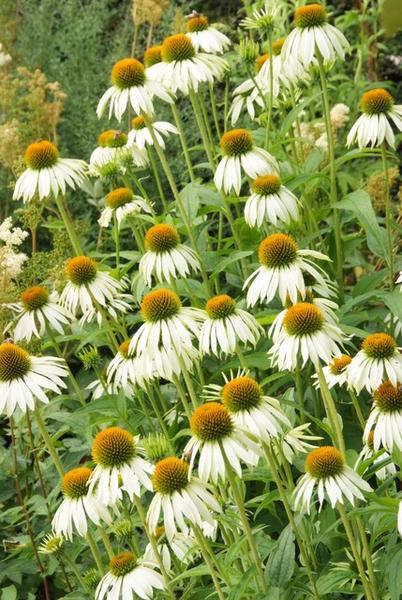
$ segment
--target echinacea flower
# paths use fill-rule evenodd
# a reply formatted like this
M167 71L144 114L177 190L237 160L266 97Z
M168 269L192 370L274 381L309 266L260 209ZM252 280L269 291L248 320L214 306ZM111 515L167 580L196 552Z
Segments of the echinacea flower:
M376 477L381 481L385 480L387 477L395 475L397 471L395 464L391 461L391 456L384 448L376 450L374 448L374 431L370 431L366 437L364 445L359 455L354 467L356 469L363 462L372 460L372 466L375 470ZM366 467L362 474L366 471L368 467Z
M209 24L208 18L201 14L195 13L190 16L187 23L188 29L187 35L190 39L196 51L205 52L211 54L221 54L227 50L231 44L230 39L224 34Z
M161 513L163 514L164 526L168 540L173 540L178 531L189 535L192 525L202 528L204 522L209 523L213 528L214 522L211 511L220 513L222 510L219 504L209 490L207 486L189 473L189 466L184 460L174 457L167 457L156 464L152 477L152 482L155 493L148 510L147 519L151 531L155 533Z
M230 193L232 189L238 196L241 190L242 170L252 179L262 175L267 172L278 171L278 165L276 159L265 150L254 145L251 134L246 129L234 129L223 134L220 141L220 145L223 156L218 165L214 177L214 181L218 190Z
M50 555L54 554L58 552L62 546L64 542L63 536L52 533L45 535L37 549L40 554Z
M115 505L117 501L122 499L124 490L127 494L132 502L134 496L141 497L141 485L148 490L153 490L149 475L153 470L153 466L140 455L144 452L139 445L139 439L127 431L118 427L110 427L99 432L95 438L92 448L92 457L96 465L88 481L88 493L95 493L96 497L105 505Z
M302 367L310 360L316 366L322 361L328 364L334 356L339 358L342 354L339 347L343 341L343 334L339 327L334 323L328 320L322 310L314 304L307 302L300 302L282 311L275 319L269 331L269 335L273 338L273 344L268 353L273 363L281 370L293 370L297 367L299 358Z
M64 307L75 316L80 309L83 314L84 322L89 322L97 312L97 304L106 309L116 318L116 309L120 312L125 312L130 306L122 299L123 284L115 279L107 273L99 270L97 262L90 258L85 256L78 256L67 260L66 273L68 280L60 296L60 305Z
M135 595L145 600L153 599L154 590L162 590L165 588L163 577L156 571L157 565L152 561L141 559L137 559L132 552L125 551L114 556L109 563L109 570L106 574L100 581L95 591L95 600L133 600Z
M128 138L126 134L118 130L106 130L99 135L98 140L98 147L92 152L89 162L89 170L91 175L102 176L117 169L123 165L131 163L139 167L146 167L149 161L148 156L145 150L132 143L128 147Z
M402 381L402 356L393 337L386 333L375 333L367 336L362 343L361 349L353 358L348 368L347 373L348 384L355 389L358 394L365 387L369 393L376 390L386 378L394 385Z
M282 184L278 175L274 174L270 175L264 175L257 178L251 183L251 194L248 198L244 208L244 215L246 223L252 227L260 227L264 222L271 223L276 226L280 221L288 225L292 220L297 221L299 217L298 201L295 195L287 188Z
M126 58L116 62L112 69L111 76L112 85L103 95L98 103L97 114L99 119L109 103L109 120L114 115L119 122L130 105L135 114L140 115L143 113L151 115L154 113L153 97L155 96L169 103L172 103L172 98L163 85L149 78L142 63L134 58Z
M310 423L306 423L289 429L282 438L280 442L282 451L285 458L291 465L295 457L302 453L306 453L316 447L315 445L309 442L321 440L321 437L313 435L309 432ZM282 458L278 452L277 459L282 464Z
M264 101L258 89L255 85L255 82L251 79L247 79L236 87L233 91L232 97L233 95L231 106L228 114L231 116L231 123L233 127L238 120L243 109L245 106L249 116L253 121L256 117L256 106L263 110L264 106Z
M148 75L149 73L148 68L162 61L162 45L158 45L156 46L152 46L146 49L144 53L143 62L146 69Z
M141 359L129 352L130 340L125 340L120 344L118 352L107 367L107 386L112 386L114 390L123 390L126 396L132 395L136 385L143 387L145 381L150 381L154 376L154 372L151 359L147 362Z
M180 243L180 237L176 229L171 225L166 223L162 223L153 226L147 230L144 241L147 251L142 257L139 264L139 271L150 288L153 276L159 282L166 282L170 284L179 277L186 278L190 275L190 270L198 271L200 267L199 258L192 248Z
M250 439L247 433L236 427L232 416L224 405L216 402L207 402L196 409L191 418L190 425L192 436L184 450L184 454L190 457L190 470L193 470L196 458L199 453L198 470L199 478L205 482L211 481L216 484L218 480L225 481L226 477L225 455L234 470L240 478L242 474L241 461L250 466L255 466L258 462L261 451L258 445Z
M316 488L319 502L319 510L321 510L324 500L327 497L333 509L338 502L344 504L345 497L353 506L356 498L365 501L364 492L372 492L371 486L346 464L339 450L331 446L324 446L312 450L306 458L305 467L306 472L300 480L294 492L295 509L310 512L313 495Z
M18 179L16 183L13 195L13 199L23 199L24 203L29 202L37 193L40 200L49 197L52 193L55 198L60 194L64 195L68 187L75 189L81 185L86 178L87 170L87 166L84 161L76 159L68 159L60 158L58 149L52 142L44 140L40 140L29 145L25 151L24 158L27 168Z
M119 227L124 219L132 214L138 214L142 211L151 215L151 210L145 200L139 196L134 195L131 189L124 187L120 187L109 192L105 198L105 207L101 214L98 222L101 227L108 227L112 219L115 217Z
M316 60L317 56L321 56L324 63L332 63L338 57L344 60L345 54L350 48L349 44L341 31L332 25L328 23L327 14L325 8L318 3L314 3L296 8L294 15L294 21L295 27L286 39L282 51L282 56L285 63L289 60L299 59L302 64L307 67Z
M254 8L250 16L248 16L241 20L240 25L246 29L253 30L257 30L262 33L266 33L274 28L276 22L280 20L285 6L280 2L276 1L265 0L263 8Z
M35 400L45 403L49 402L46 392L51 391L60 395L62 390L67 387L62 378L66 378L68 374L65 361L60 358L49 356L36 357L31 355L26 351L13 343L7 341L0 344L0 413L4 412L8 417L12 415L17 406L25 413L28 409L35 410Z
M221 401L231 415L236 426L250 434L254 440L268 443L281 435L285 426L290 428L291 424L281 409L279 401L274 398L265 395L259 383L252 378L248 374L241 371L237 377L229 379L224 375L225 385L211 384L205 387L204 398L208 400Z
M145 295L142 301L140 310L144 322L131 339L129 352L135 353L140 359L142 355L147 359L154 361L155 371L162 377L171 378L173 374L177 374L181 372L180 360L185 361L187 367L199 355L193 344L193 338L199 335L200 326L199 322L203 319L202 311L191 307L183 307L176 293L166 288L160 288Z
M368 146L375 147L381 146L385 140L393 149L395 146L395 137L390 122L391 120L398 130L402 132L402 105L395 105L392 95L386 90L381 88L377 88L364 93L361 99L360 105L363 113L357 120L352 127L347 138L347 146L352 145L356 140L360 148Z
M343 354L342 356L333 358L329 364L322 368L323 374L329 389L337 385L341 386L347 383L348 372L347 371L348 367L352 360L350 356ZM318 376L314 373L313 377L314 381L314 387L319 388Z
M91 468L85 467L79 467L69 471L64 475L61 486L63 496L63 500L56 512L52 522L52 526L55 533L62 536L71 541L73 537L73 528L82 538L86 536L88 529L88 519L98 526L102 520L108 524L111 522L111 517L109 512L101 502L92 494L88 492L88 482L92 472Z
M395 386L389 381L385 381L373 392L373 407L367 421L364 432L363 441L367 443L371 434L373 433L373 447L374 451L378 451L381 446L391 453L396 449L402 450L402 384L398 382Z
M294 239L289 235L281 233L275 233L265 238L261 243L258 250L259 261L261 266L248 277L243 285L243 289L248 287L247 296L247 306L252 307L259 302L269 303L274 297L277 292L284 305L288 299L295 304L300 296L304 299L306 295L306 286L304 274L308 275L324 289L328 288L327 277L324 271L313 263L310 258L329 261L327 256L315 250L299 249ZM329 289L326 295L330 295Z
M221 79L223 75L228 68L226 61L222 58L218 56L201 52L197 52L192 42L186 34L169 35L163 42L161 50L162 60L147 69L150 78L154 79L162 83L170 90L175 93L178 89L185 95L189 94L190 90L197 92L199 85L206 82L212 83L217 79Z
M256 346L257 343L264 331L260 324L250 313L237 307L235 300L228 295L224 294L215 296L208 301L205 307L205 319L202 325L199 340L199 346L201 354L213 354L218 356L235 353L237 344L240 342Z
M13 331L13 338L15 341L26 340L28 343L34 336L41 339L44 335L47 327L55 330L60 334L64 334L64 326L69 324L74 320L74 316L58 304L58 293L54 291L51 294L46 288L39 286L34 286L23 291L20 297L20 302L9 305L11 309L17 312L16 322Z
M142 149L148 145L153 147L154 143L152 135L145 123L143 116L138 116L132 119L132 128L129 133L127 141L128 146L135 144ZM176 127L170 123L165 121L152 121L152 126L153 132L157 140L159 146L164 149L165 145L164 137L167 137L171 134L179 135Z

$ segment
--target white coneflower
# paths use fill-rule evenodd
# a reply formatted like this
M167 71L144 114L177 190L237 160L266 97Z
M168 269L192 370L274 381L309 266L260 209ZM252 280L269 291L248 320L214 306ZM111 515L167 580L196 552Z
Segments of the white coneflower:
M128 135L128 146L135 144L140 148L144 148L148 145L153 146L154 142L152 135L145 123L143 116L137 116L132 121L132 128ZM179 133L176 127L170 123L165 121L153 121L152 124L153 132L157 140L158 144L161 148L165 148L165 144L164 137L168 137L171 134L179 135Z
M46 288L39 286L34 286L23 291L20 297L20 302L9 305L11 309L18 313L17 315L13 331L13 339L16 341L25 340L29 342L33 336L40 338L44 336L47 326L55 330L60 334L64 334L64 326L69 324L74 320L74 316L58 304L58 293L54 291L51 294Z
M361 346L361 350L354 356L348 368L347 372L348 384L355 389L358 394L365 387L369 393L375 390L381 385L384 379L389 379L393 385L397 385L397 383L402 381L402 356L393 337L386 333L375 333L367 336L364 340Z
M160 539L165 533L165 527L161 526L156 529L155 537L156 537L159 543L158 548L165 568L167 572L171 571L172 563L170 552L172 552L179 560L185 564L192 562L199 554L199 550L196 539L191 533L185 534L178 532L171 540L159 542ZM146 547L144 554L144 558L154 561L156 560L155 554L150 543ZM203 533L205 534L205 528L203 525Z
M275 1L265 0L263 8L253 8L251 15L243 19L239 24L246 29L253 30L257 30L263 32L271 31L277 22L282 18L285 6L281 1Z
M113 217L115 217L119 227L124 219L131 214L137 214L143 211L146 213L151 214L151 210L147 203L139 196L134 195L131 189L124 187L120 187L109 192L105 198L105 207L101 214L98 222L101 227L108 227Z
M88 492L88 482L92 472L92 469L85 467L78 467L67 472L63 478L61 488L63 496L63 500L56 512L52 522L52 526L55 533L62 536L71 541L73 536L73 528L82 537L86 536L88 529L88 518L96 525L100 524L101 520L108 524L111 522L111 517L109 512L101 502L92 494Z
M256 319L250 313L237 307L235 300L228 295L222 294L209 299L205 307L205 319L202 325L199 340L199 346L201 354L213 354L219 357L223 354L234 354L239 341L246 344L256 345L264 331Z
M293 220L298 220L299 216L298 200L296 196L287 188L282 184L278 175L263 175L254 180L251 184L251 194L248 198L244 208L244 217L249 226L254 227L260 227L265 222L271 223L276 226L280 222L288 224Z
M391 456L384 448L377 451L374 448L374 431L370 431L367 436L362 450L359 455L354 467L356 469L363 462L368 461L372 462L372 466L375 470L376 477L381 481L385 480L387 477L395 475L397 471L395 464L391 461ZM367 466L362 473L363 475L368 468Z
M162 61L154 64L146 70L150 77L166 85L173 92L180 90L183 94L188 95L190 90L197 91L200 84L206 82L212 83L216 80L221 79L228 67L227 62L222 58L216 55L199 52L196 51L192 42L185 34L179 34L166 37L162 45L161 52Z
M132 143L128 147L128 139L126 134L118 130L106 130L99 135L98 140L98 147L92 152L89 163L89 171L91 175L99 176L114 170L120 165L129 164L130 162L136 166L141 167L145 167L149 164L149 159L145 150L138 147L138 145Z
M233 90L233 97L230 109L228 114L231 116L231 123L233 127L238 120L244 107L245 107L252 121L256 118L256 106L262 109L264 108L264 101L258 89L255 85L255 82L251 79L247 79L239 85Z
M58 552L62 546L64 542L64 538L60 535L56 535L53 533L45 535L37 549L40 554L50 555Z
M193 469L196 457L199 453L198 470L199 477L203 482L211 481L216 484L219 480L226 481L226 469L222 447L232 467L240 478L242 474L241 461L250 466L255 466L258 462L261 451L258 445L250 439L247 433L236 427L232 416L224 405L216 402L208 402L196 409L191 418L190 424L192 435L184 450L184 454L190 456L190 469Z
M224 34L212 26L209 25L208 18L201 14L196 13L189 16L188 23L187 22L188 30L187 35L190 39L196 51L206 52L212 54L221 54L227 50L231 44L230 39Z
M109 311L115 318L116 311L123 312L129 309L129 305L125 303L122 296L122 292L124 288L123 284L112 277L108 273L98 270L97 262L87 256L78 256L67 260L66 273L68 280L60 296L60 305L65 307L68 311L76 315L80 309L83 314L83 322L89 322L97 312L97 304Z
M138 437L134 437L131 433L118 427L110 427L98 433L92 447L92 457L96 466L89 479L88 486L89 493L95 493L98 499L106 505L113 505L123 497L123 491L127 493L132 502L134 496L141 497L141 486L152 491L152 484L149 476L154 467L140 455L143 451L138 444Z
M189 473L189 466L184 460L174 457L167 457L156 464L152 477L153 488L155 493L148 510L147 521L152 532L156 531L161 513L163 514L164 526L168 540L173 540L178 531L189 535L192 524L202 528L204 522L208 522L212 528L215 522L211 511L219 513L223 510L205 484L200 481Z
M162 45L158 45L156 46L152 46L145 50L143 60L146 70L147 74L149 74L149 68L158 63L162 61Z
M327 22L327 14L325 8L317 3L299 7L295 10L294 17L294 21L295 27L286 39L282 51L282 55L284 62L297 58L307 67L316 60L317 56L321 56L324 63L333 63L339 56L343 61L346 52L350 50L349 44L342 32L332 25Z
M116 62L112 69L111 76L112 85L103 95L98 103L97 114L99 119L110 102L109 113L109 120L113 114L119 122L130 105L135 114L139 115L143 113L152 115L154 111L153 98L155 96L171 104L173 99L164 86L153 80L148 77L143 64L135 58L126 58Z
M155 562L142 559L137 559L133 553L126 551L114 556L109 563L109 570L105 576L101 579L95 591L95 600L133 600L134 594L139 597L146 600L153 598L154 590L162 590L165 588L163 578L156 570L157 566Z
M316 447L315 445L309 442L321 440L321 437L312 435L309 430L310 423L305 423L299 426L294 427L286 432L281 441L281 448L286 461L292 464L295 457L302 453L306 453ZM281 464L282 458L279 452L277 458ZM276 451L274 447L274 451Z
M294 492L294 503L297 510L305 510L310 514L312 500L315 489L317 489L319 504L319 510L321 510L324 500L327 497L333 509L338 502L344 504L345 497L353 506L356 498L363 501L365 500L363 492L372 492L371 486L346 464L339 450L331 446L324 446L313 450L308 454L305 465L306 472L300 480Z
M283 304L289 300L295 304L299 297L306 298L306 286L304 274L311 277L322 288L328 290L326 295L330 295L326 275L324 271L313 263L310 258L329 261L327 256L317 251L306 249L299 249L294 239L289 235L281 233L275 233L265 238L261 243L258 250L259 261L261 266L248 277L243 285L243 289L248 287L247 296L247 305L252 307L259 302L269 303L274 297L277 292Z
M268 443L273 439L277 438L283 433L283 427L290 427L291 425L288 419L281 409L279 401L274 398L265 395L259 383L245 373L241 371L237 377L229 379L224 376L225 381L224 385L211 384L205 387L204 399L221 401L230 413L236 426L250 434L254 439Z
M28 409L35 410L35 400L45 403L49 402L46 392L51 391L57 394L61 394L61 390L67 387L63 380L68 374L65 361L60 358L49 356L36 357L9 341L0 344L0 413L4 413L8 416L12 416L17 406L25 413Z
M347 383L348 374L347 370L350 363L352 359L350 356L344 354L341 356L333 359L329 364L322 368L323 374L325 378L327 384L330 389L337 385L341 386ZM319 388L319 383L317 374L314 374L312 378L314 379L314 387Z
M147 251L142 257L139 264L139 270L149 288L152 284L152 276L159 282L166 282L170 284L179 277L186 278L190 275L190 270L198 271L200 267L199 259L193 249L185 245L180 243L180 238L176 229L171 224L162 223L153 226L147 230L145 237L145 246Z
M184 360L187 366L197 357L198 353L193 345L193 338L199 336L200 327L199 323L203 317L202 311L191 307L183 307L177 294L168 289L162 288L150 292L144 296L141 305L141 315L144 322L131 339L129 351L137 354L139 358L143 356L154 361L155 371L162 377L171 378L172 373L181 373L180 359Z
M360 148L368 146L374 147L381 146L385 140L391 147L395 147L395 138L390 121L391 120L399 131L402 131L402 105L395 105L392 95L386 89L378 88L369 91L363 94L360 104L363 113L357 120L352 127L347 137L347 145L351 146L356 140Z
M13 194L13 198L17 200L22 198L25 203L30 201L37 193L40 199L48 197L52 194L55 198L60 194L65 195L67 187L74 189L80 186L86 177L87 170L87 166L84 161L75 159L66 159L60 158L57 147L51 142L42 140L37 142L30 144L25 151L24 158L27 168L17 180Z
M126 395L132 395L135 385L144 386L144 381L150 381L154 376L154 372L153 365L151 360L147 361L138 358L129 352L130 340L126 340L120 344L118 352L108 366L106 374L107 378L107 387L111 386L115 390L123 389Z
M225 193L229 193L233 190L238 195L240 195L242 175L242 169L252 179L262 175L267 172L278 171L278 165L276 159L265 150L254 145L251 134L246 129L234 129L223 134L220 141L220 145L223 155L217 167L214 177L214 181L217 188Z
M333 357L340 357L342 354L339 348L343 341L343 333L335 323L329 321L319 307L309 302L300 302L281 312L275 319L269 331L274 343L268 353L273 363L281 370L293 370L297 367L299 358L303 367L310 359L315 366L322 362L329 364Z
M398 382L395 386L389 381L385 381L374 391L373 398L373 406L365 427L364 432L363 441L367 443L373 430L373 446L375 452L382 446L391 453L396 449L402 450L402 384Z

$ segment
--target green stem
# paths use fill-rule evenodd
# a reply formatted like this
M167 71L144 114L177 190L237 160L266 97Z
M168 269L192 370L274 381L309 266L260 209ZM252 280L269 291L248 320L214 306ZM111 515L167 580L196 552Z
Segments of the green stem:
M299 364L296 369L294 377L295 377L296 390L297 394L301 423L306 423L306 416L304 402L304 393L301 375L301 370Z
M321 395L322 396L328 419L330 423L334 442L343 455L344 457L346 451L345 444L336 409L333 399L321 367L320 364L316 364L316 370L318 377Z
M335 158L335 146L330 114L329 96L328 91L326 76L323 59L318 51L317 56L320 78L323 103L323 108L328 144L328 152L330 172L330 196L333 213L334 233L335 237L336 259L336 268L337 278L340 290L341 298L343 295L343 271L342 273L343 257L340 218L340 213L336 207L337 199L337 184Z
M140 499L134 496L134 503L143 526L144 530L149 541L151 545L153 552L158 563L159 568L165 583L166 589L170 598L173 600L175 600L175 595L171 587L170 579L168 574L164 566L162 558L158 548L157 543L155 536L151 533L148 527L145 512Z
M176 387L185 412L188 419L190 422L192 412L189 404L187 400L185 392L182 387L180 381L177 376L174 376L173 379L174 384Z
M148 145L147 149L148 155L150 162L151 167L157 187L160 198L166 215L168 214L168 205L163 188L160 176L159 175L158 168L153 151L152 147Z
M201 107L199 101L198 97L194 90L190 89L189 93L189 97L193 107L197 123L201 136L211 169L212 173L214 173L216 168L214 155L214 151L210 142L207 130L206 130Z
M35 416L39 430L42 436L48 451L51 457L61 479L63 479L64 475L64 469L62 465L61 461L55 448L51 438L47 430L46 425L41 416L39 408L37 408L33 411Z
M371 588L367 580L360 554L356 544L354 534L348 519L344 506L340 503L338 503L337 508L341 518L346 534L347 535L354 558L365 593L366 600L374 600Z
M146 383L146 388L149 399L154 412L162 431L167 441L172 452L174 453L174 448L171 442L168 429L166 425L155 400L153 389L148 385Z
M239 360L240 364L242 368L248 371L249 370L248 367L246 359L239 345L237 345L236 348L236 353Z
M361 409L359 403L358 399L353 389L349 387L348 391L354 408L360 425L362 429L363 430L364 430L366 423L366 422Z
M109 559L112 559L115 554L108 536L106 532L103 528L103 527L98 525L97 530L102 540L104 546L107 552Z
M85 592L86 592L90 591L79 571L77 567L74 563L67 555L63 554L63 559L65 562L69 567Z
M187 168L191 182L195 182L195 177L190 155L185 136L184 131L183 124L181 119L180 114L174 102L171 106L172 112L175 122L177 128L179 132L179 137L184 155Z
M178 358L182 373L186 386L188 392L193 406L194 410L198 408L198 400L197 395L194 388L191 376L181 356Z
M215 94L214 87L212 83L209 84L209 89L211 104L214 122L217 135L220 140L221 137L221 132L217 110L216 99Z
M120 279L120 241L119 230L119 226L116 215L115 213L113 218L114 222L114 231L116 255L116 263L117 279Z
M219 442L220 448L225 465L225 469L230 485L233 497L239 510L239 514L249 545L257 571L258 579L257 577L258 584L263 592L266 594L268 590L261 563L261 558L259 554L255 539L247 516L243 499L236 480L236 476L232 468L229 458L228 458L221 442Z
M299 530L295 520L284 490L283 486L278 474L276 462L270 448L265 444L263 444L264 451L271 470L272 475L277 487L281 501L285 509L289 522L302 556L306 568L312 591L312 595L317 600L321 600L317 590L311 562L308 554L304 545L303 540L299 535ZM309 543L310 549L310 553L313 553L313 550ZM306 544L310 541L305 540Z
M156 215L155 210L154 210L152 201L142 183L133 170L132 172L131 170L131 177L133 178L134 182L142 196L147 203L151 211L153 217L157 216ZM127 187L132 187L128 185Z
M390 194L389 175L385 142L383 142L381 146L381 152L384 176L385 192L385 209L388 253L388 263L389 273L390 289L394 289L394 260L392 222L392 208Z
M100 577L104 577L103 576L105 572L103 563L102 558L97 545L91 533L88 530L86 537L89 546L97 567Z
M196 525L193 525L192 528L202 555L210 573L215 589L220 600L225 600L225 596L222 591L217 575L215 571L213 563L207 547L206 547L204 538L202 534Z
M68 233L72 246L76 255L83 255L83 250L81 244L77 235L70 217L65 207L63 198L60 196L56 196L55 198L58 209L61 215L63 221Z
M364 551L367 568L369 576L369 580L371 584L374 598L376 600L380 600L377 589L377 586L374 568L370 549L363 521L360 515L355 515L355 521L357 525L362 543Z
M135 220L133 217L128 217L128 219L127 219L133 233L134 237L135 238L138 250L143 254L145 251L144 244L142 239L141 234L138 230L137 232Z

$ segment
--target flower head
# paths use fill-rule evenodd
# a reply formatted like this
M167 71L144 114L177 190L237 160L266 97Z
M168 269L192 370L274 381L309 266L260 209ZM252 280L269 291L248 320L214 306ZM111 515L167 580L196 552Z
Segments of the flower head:
M40 140L29 145L26 149L24 154L24 158L27 168L18 179L16 183L13 198L17 200L22 198L24 202L29 202L37 193L41 200L52 195L56 197L60 194L65 195L67 186L74 189L82 184L86 176L86 171L87 167L85 162L81 160L60 158L58 149L52 142L45 140Z
M398 381L395 386L389 381L385 381L373 392L373 406L365 427L364 434L364 440L367 444L372 435L373 447L375 451L379 450L381 446L390 452L392 452L396 449L402 450L402 436L401 432L402 422L402 384Z
M188 31L187 35L191 40L196 51L200 51L212 54L222 54L231 44L229 38L217 29L209 25L208 18L201 14L196 13L191 15L188 19L187 23Z
M108 227L112 219L115 218L119 227L123 220L129 216L135 214L139 214L140 212L151 213L151 210L147 203L139 196L134 195L132 189L125 187L120 187L114 189L105 196L105 208L102 212L101 216L98 221L101 227Z
M244 210L245 219L249 226L254 227L260 227L265 222L271 223L276 226L280 222L288 224L293 220L297 220L299 216L298 201L295 195L282 184L280 178L277 174L269 174L258 177L251 182L251 194L247 200Z
M162 576L155 570L156 566L155 562L149 561L144 558L138 559L132 552L124 551L112 557L109 564L109 571L100 581L95 592L95 600L101 600L113 597L116 600L126 600L134 597L134 593L137 597L149 599L153 597L154 590L163 590L165 586Z
M396 105L392 96L387 90L381 88L377 88L364 93L360 102L360 106L363 114L359 117L352 127L347 138L347 145L351 146L356 140L360 148L366 146L377 147L386 141L391 147L395 147L395 137L392 129L391 122L395 125L398 130L402 132L402 105Z

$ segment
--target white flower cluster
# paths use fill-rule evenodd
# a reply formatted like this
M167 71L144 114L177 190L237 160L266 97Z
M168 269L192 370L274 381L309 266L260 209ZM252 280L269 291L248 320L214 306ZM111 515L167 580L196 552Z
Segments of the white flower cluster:
M12 227L12 218L8 216L0 225L0 241L5 244L0 246L0 271L2 274L3 281L9 279L14 279L21 271L23 263L27 260L26 254L15 251L15 247L19 247L29 234L18 227Z

